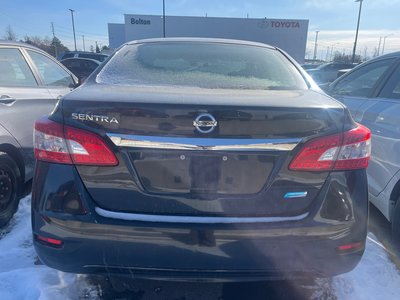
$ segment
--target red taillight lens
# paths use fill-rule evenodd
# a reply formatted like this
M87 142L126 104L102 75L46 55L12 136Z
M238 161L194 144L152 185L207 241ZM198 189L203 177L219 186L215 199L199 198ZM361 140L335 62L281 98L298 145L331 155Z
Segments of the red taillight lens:
M67 164L87 165L108 166L114 166L118 164L118 161L113 153L99 136L93 133L60 124L49 120L46 118L35 121L34 144L35 157L39 160Z
M111 166L119 164L113 152L109 149L101 138L95 134L71 127L65 126L65 135L69 148L70 153L74 164L83 165L109 165Z
M37 240L50 246L57 247L61 247L63 244L64 243L60 240L46 237L38 235L35 235L35 236Z
M346 132L330 136L318 138L307 142L289 165L289 169L299 171L321 171L358 169L367 168L371 152L370 133L369 129L362 125L358 124L356 128Z

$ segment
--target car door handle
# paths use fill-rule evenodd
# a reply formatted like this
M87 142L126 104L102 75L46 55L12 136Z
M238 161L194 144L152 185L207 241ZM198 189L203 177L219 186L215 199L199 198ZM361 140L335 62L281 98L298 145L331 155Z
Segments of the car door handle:
M3 104L11 104L15 102L16 100L16 99L11 97L7 95L1 95L0 98L0 103Z

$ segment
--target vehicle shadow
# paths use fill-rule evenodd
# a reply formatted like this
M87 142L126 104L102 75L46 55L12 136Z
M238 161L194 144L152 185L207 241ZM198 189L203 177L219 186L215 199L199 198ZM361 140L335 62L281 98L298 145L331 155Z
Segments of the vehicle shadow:
M254 282L238 283L198 283L176 282L170 282L143 280L137 280L129 278L121 278L115 277L109 278L98 276L88 276L86 280L90 285L98 289L97 293L100 299L106 300L117 299L121 300L125 299L140 300L154 299L177 300L187 300L191 299L196 300L224 300L249 299L253 300L278 299L323 299L334 300L336 298L330 288L330 279L324 279L323 287L312 279L304 279L291 281L287 280L283 281Z

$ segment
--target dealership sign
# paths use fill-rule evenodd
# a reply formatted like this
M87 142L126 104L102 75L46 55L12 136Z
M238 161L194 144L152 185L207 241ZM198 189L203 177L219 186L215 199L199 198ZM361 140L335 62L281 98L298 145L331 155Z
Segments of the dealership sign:
M150 25L151 23L151 21L150 20L146 20L139 18L134 18L132 17L130 22L132 23L130 24L139 25Z
M258 23L258 26L261 28L269 28L267 27L276 28L300 28L300 23L297 21L286 21L288 20L280 21L270 21L266 19L264 19Z
M293 21L271 21L271 27L276 28L299 28L300 26L299 22Z

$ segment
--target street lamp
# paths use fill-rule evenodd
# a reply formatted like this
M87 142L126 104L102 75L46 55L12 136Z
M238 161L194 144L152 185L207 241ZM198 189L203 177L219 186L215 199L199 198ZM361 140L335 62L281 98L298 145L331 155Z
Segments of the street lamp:
M332 61L332 57L334 53L333 50L335 45L341 44L339 43L341 42L337 42L331 45L330 59L328 60Z
M82 35L83 45L83 51L87 51L85 49L85 37L86 36Z
M382 54L383 56L385 47L386 38L393 35L393 33L392 33L388 35L383 37L383 41Z
M360 20L361 12L362 8L362 4L363 0L355 0L355 2L360 2L358 17L356 33L354 45L353 49L352 58L352 63L354 63L356 50L358 36Z
M317 55L317 47L318 35L320 31L316 31L315 43L314 48L314 54L313 59L315 62Z
M74 19L74 11L73 9L69 9L71 13L72 21L73 30L74 42L75 51L77 51L76 40L75 30Z
M164 39L166 37L165 28L165 0L163 0L163 35Z
M382 37L380 37L379 40L378 48L377 52L377 56L379 56L380 52L381 43Z

